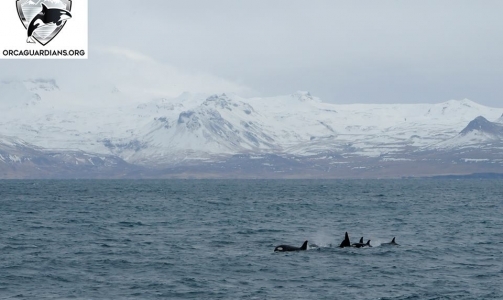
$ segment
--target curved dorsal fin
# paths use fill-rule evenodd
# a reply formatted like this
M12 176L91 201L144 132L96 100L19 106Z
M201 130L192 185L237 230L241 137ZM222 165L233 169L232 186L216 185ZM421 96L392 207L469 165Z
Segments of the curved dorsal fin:
M44 13L45 14L48 9L47 7L44 3L40 4L42 5L42 13Z
M362 236L359 242L359 243L363 243L364 241L363 242L363 238Z
M372 240L367 240L369 241L365 244L370 245L370 241Z
M395 238L394 236L391 242L391 243L395 243Z
M307 239L300 248L300 250L307 250L307 246L308 242Z

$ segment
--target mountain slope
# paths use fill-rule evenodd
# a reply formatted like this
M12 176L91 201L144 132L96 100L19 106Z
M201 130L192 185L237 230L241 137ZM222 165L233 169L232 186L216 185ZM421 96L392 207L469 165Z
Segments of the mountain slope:
M123 161L122 159L108 155L99 155L87 153L80 151L50 151L32 145L16 138L0 136L0 178L60 178L64 179L75 178L94 178L127 177L132 175L137 169Z

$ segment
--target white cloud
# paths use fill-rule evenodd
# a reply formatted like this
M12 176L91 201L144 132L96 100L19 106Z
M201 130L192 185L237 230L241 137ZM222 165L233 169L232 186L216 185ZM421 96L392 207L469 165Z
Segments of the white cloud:
M103 82L107 82L114 85L122 92L136 98L147 96L150 97L163 97L176 96L186 91L197 93L206 93L210 94L227 92L245 95L252 93L250 88L210 74L199 72L190 72L181 70L163 62L160 62L145 54L125 48L113 47L103 47L95 49L93 56L96 56L95 68L97 68L99 76Z
M203 72L190 72L181 70L166 63L158 61L148 55L130 49L112 46L92 47L89 60L83 61L15 61L7 61L4 65L11 65L8 72L0 72L0 80L20 80L42 78L55 78L62 90L64 97L56 101L70 101L90 105L114 105L115 101L142 102L161 97L174 97L186 92L207 94L226 93L235 93L241 95L253 95L253 91L246 86ZM113 91L121 93L110 96Z

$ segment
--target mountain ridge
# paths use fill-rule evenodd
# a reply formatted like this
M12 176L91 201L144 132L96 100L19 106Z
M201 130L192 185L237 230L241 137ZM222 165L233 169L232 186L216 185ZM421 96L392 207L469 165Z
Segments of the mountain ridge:
M0 134L18 137L34 147L49 151L55 149L99 154L123 160L131 169L135 166L159 171L180 168L205 168L216 174L221 166L226 165L221 171L233 165L244 174L238 165L248 165L251 174L263 172L257 166L247 162L260 162L267 156L262 165L269 172L276 172L268 165L280 164L283 172L313 169L314 174L322 174L317 166L322 161L328 171L346 164L361 169L349 169L344 172L356 176L364 169L369 174L380 174L370 166L382 164L395 168L389 175L411 175L412 171L404 172L399 165L415 168L424 160L455 160L468 165L468 172L472 162L482 163L485 155L492 164L499 166L503 160L501 156L501 136L468 129L473 122L499 129L503 108L487 107L467 99L453 100L435 104L341 104L325 103L308 92L297 92L286 96L243 98L234 94L207 95L186 93L174 98L158 98L139 102L132 101L128 96L107 87L94 89L87 95L74 95L53 79L34 79L23 81L0 82ZM464 157L460 154L468 147L472 156ZM89 102L72 101L77 96ZM110 102L100 106L104 99Z

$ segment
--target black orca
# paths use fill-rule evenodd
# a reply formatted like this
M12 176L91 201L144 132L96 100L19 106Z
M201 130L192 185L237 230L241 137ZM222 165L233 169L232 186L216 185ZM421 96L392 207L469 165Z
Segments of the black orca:
M342 248L346 247L350 247L351 245L349 237L347 231L345 234L345 238L342 242L339 247Z
M72 18L72 15L67 11L62 9L54 8L49 8L44 4L42 2L42 11L35 16L31 21L28 27L28 31L27 32L28 36L27 43L35 43L32 36L34 32L37 28L53 24L59 26L66 20Z
M361 237L361 240L360 238L359 243L365 243L363 241L363 237Z
M274 251L277 252L297 251L307 250L307 247L308 241L306 240L301 247L297 247L288 245L280 245L276 247L275 247Z
M388 243L384 243L380 244L385 246L388 245L393 245L391 246L398 245L396 246L400 245L395 242L395 237L393 237L392 241Z
M363 243L363 238L362 238L359 243L356 243L352 244L352 247L360 248L363 247L373 247L370 245L370 241L369 239L367 243Z

